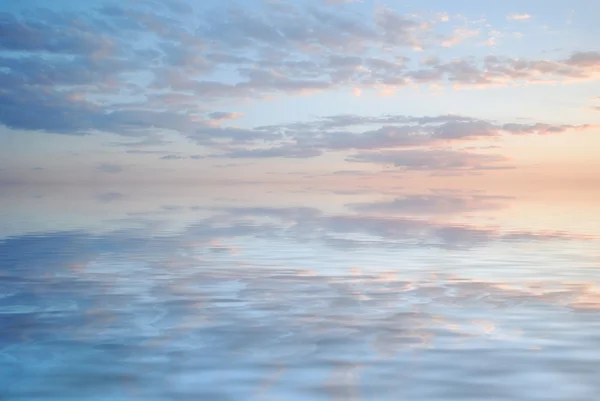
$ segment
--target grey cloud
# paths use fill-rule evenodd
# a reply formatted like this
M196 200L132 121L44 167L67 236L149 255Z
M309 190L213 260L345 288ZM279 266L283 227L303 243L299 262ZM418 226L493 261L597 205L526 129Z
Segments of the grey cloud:
M41 90L37 87L23 86L19 88L11 88L0 91L0 106L4 112L0 116L1 120L7 127L16 129L37 130L49 132L78 135L85 134L95 127L90 120L94 117L102 114L95 105L73 99L62 93Z
M124 194L117 192L106 192L96 196L96 199L102 202L106 203L116 201L121 199L125 197Z
M104 163L97 166L96 165L96 170L103 173L114 174L120 173L124 171L124 167L116 164L106 163Z
M133 149L131 150L127 150L126 153L131 154L151 155L165 155L165 153L169 154L169 152L161 150L155 150Z
M216 81L191 79L185 75L182 75L176 71L165 69L154 72L157 78L155 82L151 85L151 89L169 89L177 91L190 91L204 101L209 100L214 100L226 98L246 98L259 97L258 93L254 92L248 82L243 85Z
M575 125L553 125L541 123L527 124L506 124L502 125L502 130L516 134L530 134L534 133L539 134L545 134L562 133L571 130L579 131L594 128L594 125L589 124Z
M332 85L330 81L326 79L299 79L294 77L284 76L273 71L269 70L253 68L238 69L242 77L246 77L249 79L245 82L242 82L236 85L238 88L257 91L258 90L289 92L303 91L308 90L322 90L330 88Z
M168 154L170 155L166 155L159 158L162 160L181 160L187 158L185 157L180 155L172 154Z
M350 156L347 160L351 162L362 162L392 165L396 167L400 167L408 170L425 171L431 171L440 170L444 171L453 170L480 170L509 168L504 163L509 160L505 156L484 154L478 154L461 151L447 150L437 150L413 149L411 150L395 150L376 152L363 152Z
M574 65L580 67L596 67L600 66L600 52L592 51L586 52L577 52L572 54L565 62L570 65Z
M427 116L423 117L416 117L401 115L366 116L353 114L342 115L324 116L314 121L302 122L278 125L265 126L255 127L259 130L274 130L287 132L302 131L325 131L334 129L375 125L400 124L412 124L423 125L458 121L463 122L478 121L470 117L455 115Z
M330 174L335 175L344 175L353 176L367 175L371 174L362 170L339 170L332 173Z
M491 123L486 121L478 120L480 121L454 121L446 122L435 128L433 135L437 138L450 139L473 138L494 136L498 135L498 128Z
M56 25L52 22L62 22L59 15L46 11L43 18L20 19L6 12L0 13L0 50L5 50L19 52L44 52L64 54L90 54L111 46L111 42L100 35L87 31L75 23ZM52 19L48 20L49 15Z
M128 7L124 7L117 5L104 5L98 8L98 13L103 16L107 25L115 28L114 34L121 30L130 33L147 33L155 35L159 39L168 40L178 42L186 45L195 50L201 45L201 42L193 33L186 29L179 16L166 13L159 9L165 2L155 2L155 6L149 5L150 1L144 1L147 4L139 3L140 7L135 5ZM159 7L155 7L157 3Z
M214 156L212 157L235 158L275 158L279 157L290 158L309 158L316 157L322 154L322 151L317 149L296 147L297 146L282 146L278 147L260 149L241 149L232 151L224 154Z
M231 151L223 156L238 157L305 157L316 156L326 151L371 150L398 148L420 148L454 142L497 137L504 135L531 135L554 134L575 130L585 130L595 127L591 125L555 125L542 123L520 124L507 123L503 124L465 116L451 115L416 117L397 115L387 115L376 117L353 115L338 115L323 117L313 121L257 127L252 130L257 135L274 141L289 140L287 145L250 149L246 146ZM481 155L489 162L495 157ZM444 154L444 160L449 161L450 154ZM376 129L367 129L373 125L381 125ZM247 133L250 138L255 137L253 133ZM469 160L473 161L474 157L469 155Z
M417 35L414 31L418 23L403 18L388 9L381 9L374 15L362 20L338 11L312 7L306 8L288 4L284 6L271 4L264 9L262 13L232 9L227 12L211 16L212 23L201 27L200 33L223 46L245 47L257 44L269 46L276 46L294 51L304 48L319 48L336 51L365 48L370 45L379 47L383 44L402 46L412 46Z
M214 52L206 54L206 58L216 63L224 64L225 65L229 64L240 65L249 64L253 62L253 59L233 54L229 54L220 52Z
M570 79L584 79L593 77L596 68L600 61L598 53L594 52L583 52L581 53L573 53L569 58L555 61L543 60L512 59L507 57L487 56L481 63L472 58L455 59L447 62L439 61L424 68L408 71L405 75L419 83L442 83L446 82L464 85L503 85L509 82L522 82L526 83Z
M132 130L156 129L158 121L152 117L153 111L128 110L111 98L124 90L143 90L139 86L131 83L124 73L153 68L155 54L149 49L132 51L127 37L120 30L134 28L126 25L116 27L113 23L124 15L134 11L111 7L101 9L102 14L59 14L45 9L27 13L28 19L20 19L5 13L0 17L0 52L0 81L4 90L0 94L0 106L5 112L0 115L0 122L12 128L68 134L86 134L99 131L107 131L129 136ZM100 103L86 100L88 95L102 94L106 100ZM151 24L152 14L138 13L137 17L145 19L147 25ZM181 126L167 118L168 129L180 130ZM168 20L160 18L154 28L160 32L159 26ZM156 111L162 120L165 115L163 111ZM46 53L54 53L53 57L47 57Z
M132 148L144 148L151 147L164 146L168 145L173 142L165 140L162 136L150 133L144 137L133 142L117 142L111 143L108 145L124 148L129 148L128 153L144 153L144 151L151 152L158 152L158 150L152 151L141 149L129 149Z
M241 113L229 112L212 112L208 114L209 119L214 120L220 121L221 120L228 120L235 119L241 117Z
M356 134L345 132L337 132L329 133L323 137L321 141L324 147L335 150L354 149L367 149L386 148L404 146L417 146L427 144L428 141L425 135L419 135L413 127L401 126L386 126L374 131L367 131L362 133Z
M415 35L415 32L419 26L419 22L401 15L392 9L386 8L379 8L376 12L375 18L377 25L381 30L386 43L394 45L412 46L416 46L420 47L422 44L421 40Z
M239 144L243 144L257 140L268 140L273 141L281 139L281 135L272 132L234 127L224 127L200 124L198 124L195 132L188 133L187 137L201 144L214 144L218 141L229 140Z
M432 145L440 141L450 140L471 139L482 137L499 135L499 129L491 123L480 120L478 121L449 121L440 125L422 124L392 125L386 125L374 131L365 131L361 133L339 132L331 132L324 135L316 142L331 150L344 149L376 149L400 147L410 147L428 145Z
M184 44L174 44L170 42L166 42L161 45L161 49L165 56L164 55L165 64L173 67L177 67L182 69L188 73L195 74L207 74L213 72L215 68L215 65L198 53L186 48Z
M0 66L5 70L0 77L4 80L13 81L11 87L20 88L16 85L40 85L50 87L64 85L84 85L93 84L108 88L111 79L115 79L118 73L128 71L133 71L140 66L133 61L129 61L109 59L96 59L84 56L74 56L69 58L50 60L40 55L30 55L18 57L12 57L1 55L0 60Z
M169 153L171 154L166 154L159 159L163 160L182 160L187 159L198 160L203 159L207 156L198 155L184 156L186 155L177 154ZM160 154L164 154L166 152L160 152Z

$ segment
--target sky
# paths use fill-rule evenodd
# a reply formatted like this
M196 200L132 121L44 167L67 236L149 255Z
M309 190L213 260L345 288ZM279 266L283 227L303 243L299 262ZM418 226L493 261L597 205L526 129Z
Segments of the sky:
M152 0L22 1L7 0L0 4L0 184L187 184L230 183L351 188L367 182L382 189L423 184L434 187L537 188L587 188L600 185L600 51L598 47L600 3L593 0L481 2L477 1L265 0L229 1Z
M0 393L17 400L51 394L80 399L158 399L162 394L237 399L315 399L321 387L334 399L358 399L363 387L373 394L410 399L487 398L494 390L501 399L593 399L597 389L600 295L600 39L599 0L0 0L0 316L9 328L0 335L0 359L10 370L0 377Z

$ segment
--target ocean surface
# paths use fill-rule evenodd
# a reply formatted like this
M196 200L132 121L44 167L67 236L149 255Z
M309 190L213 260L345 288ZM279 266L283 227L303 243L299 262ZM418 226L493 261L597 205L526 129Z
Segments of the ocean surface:
M147 400L288 400L394 400L592 401L600 398L600 201L585 194L537 197L438 189L379 193L371 191L279 190L231 185L224 188L7 188L0 195L0 400Z

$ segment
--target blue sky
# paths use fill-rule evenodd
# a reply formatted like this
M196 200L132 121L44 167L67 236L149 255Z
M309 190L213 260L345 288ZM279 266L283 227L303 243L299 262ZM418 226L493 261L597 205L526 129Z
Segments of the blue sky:
M559 178L566 182L577 176L584 182L598 182L596 157L598 147L600 54L596 40L600 35L594 16L600 12L596 1L456 2L353 1L327 0L301 1L270 0L237 2L137 0L126 2L88 1L3 1L0 17L0 183L171 182L201 182L227 180L272 183L309 180L329 183L340 170L378 177L384 187L400 180L423 180L510 182L516 177Z

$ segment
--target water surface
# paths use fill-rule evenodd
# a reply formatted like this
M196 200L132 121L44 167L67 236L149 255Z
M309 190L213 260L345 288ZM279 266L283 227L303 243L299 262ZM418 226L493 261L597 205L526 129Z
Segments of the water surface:
M371 194L283 191L271 194L257 188L189 191L61 190L15 188L1 196L0 224L0 392L6 400L537 400L594 400L600 393L600 256L597 232L598 209L574 203L540 201L504 195L430 190L420 193Z

